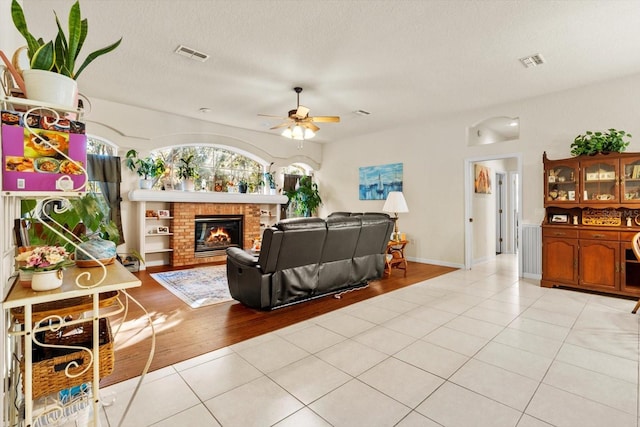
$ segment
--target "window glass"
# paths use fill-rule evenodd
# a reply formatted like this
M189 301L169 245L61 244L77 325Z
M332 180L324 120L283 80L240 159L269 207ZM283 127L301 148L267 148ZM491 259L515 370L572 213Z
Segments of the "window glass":
M180 159L185 159L193 155L192 163L198 166L199 177L196 184L196 188L211 191L229 191L229 187L237 186L240 181L247 182L250 192L258 191L263 182L264 166L259 162L241 154L222 148L210 146L195 146L188 146L170 147L150 152L154 155L160 155L167 163L167 176L175 182L179 181L177 177L178 166L182 163ZM162 183L156 184L159 188Z

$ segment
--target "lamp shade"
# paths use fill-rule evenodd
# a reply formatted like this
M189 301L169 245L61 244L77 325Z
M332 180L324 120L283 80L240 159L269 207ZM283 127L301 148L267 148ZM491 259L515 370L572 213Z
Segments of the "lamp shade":
M405 213L409 212L409 210L402 192L396 191L390 191L388 195L382 210L385 212L398 213Z

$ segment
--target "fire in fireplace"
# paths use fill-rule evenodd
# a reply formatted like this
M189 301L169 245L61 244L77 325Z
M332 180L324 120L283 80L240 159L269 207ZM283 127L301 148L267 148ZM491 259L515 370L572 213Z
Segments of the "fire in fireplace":
M195 257L206 257L220 255L224 255L227 247L243 247L243 215L208 215L206 216L196 216L195 221Z

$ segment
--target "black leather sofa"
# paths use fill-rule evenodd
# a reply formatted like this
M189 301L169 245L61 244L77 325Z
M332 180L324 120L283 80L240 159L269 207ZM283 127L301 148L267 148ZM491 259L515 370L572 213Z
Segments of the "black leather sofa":
M229 290L233 298L252 308L261 309L271 309L362 286L371 281L382 277L384 270L384 255L393 227L393 221L387 214L379 213L354 214L342 212L330 215L327 219L315 218L295 218L283 220L263 232L261 253L257 257L237 247L227 249L227 274Z

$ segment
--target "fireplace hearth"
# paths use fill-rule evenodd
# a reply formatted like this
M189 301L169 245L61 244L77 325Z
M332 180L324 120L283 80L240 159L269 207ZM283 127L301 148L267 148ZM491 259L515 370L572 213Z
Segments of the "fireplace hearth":
M223 255L228 247L236 247L243 248L244 235L243 232L243 215L196 215L195 220L195 257L198 258Z

